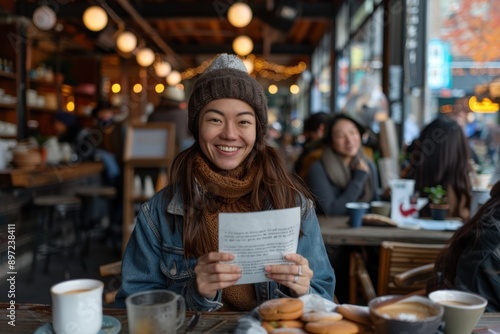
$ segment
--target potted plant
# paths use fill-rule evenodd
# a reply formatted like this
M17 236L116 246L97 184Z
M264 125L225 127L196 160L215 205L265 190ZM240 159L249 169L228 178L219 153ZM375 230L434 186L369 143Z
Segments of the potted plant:
M447 192L441 185L437 185L434 187L425 187L424 192L428 193L429 201L430 201L429 206L431 214L432 219L437 220L444 220L449 206L447 196Z

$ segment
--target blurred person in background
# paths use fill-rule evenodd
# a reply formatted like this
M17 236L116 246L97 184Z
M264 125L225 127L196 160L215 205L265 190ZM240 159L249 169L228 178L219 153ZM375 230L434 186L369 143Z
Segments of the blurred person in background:
M310 166L307 170L306 181L317 200L317 212L329 215L347 215L346 203L356 201L369 202L378 199L379 186L378 171L375 163L365 156L362 150L362 135L366 129L352 117L345 114L336 114L328 122L322 147L311 153L304 158L304 167Z
M122 184L123 156L123 146L125 138L125 127L122 121L116 121L115 116L118 112L116 107L106 101L100 101L92 111L92 115L97 125L93 130L93 136L96 147L95 158L104 162L106 175L105 182L108 185L117 187Z
M440 116L430 123L421 131L420 135L408 152L408 164L401 174L402 178L415 179L415 191L424 196L424 187L434 187L440 184L447 192L449 209L447 215L449 217L458 217L464 220L468 219L470 214L471 194L471 186L469 173L472 169L469 159L470 153L469 146L462 127L454 120L448 117ZM430 215L428 205L421 210L420 215L425 217Z
M318 148L322 143L322 139L324 135L326 123L329 117L328 113L322 112L312 113L304 122L303 129L304 142L302 146L302 151L296 161L294 167L295 172L299 175L303 177L305 176L302 170L302 163L304 158L310 153Z
M314 151L304 158L304 166L307 170L306 181L317 202L316 208L318 213L333 216L340 216L348 214L346 203L351 202L370 202L379 198L378 194L379 190L378 173L375 163L365 156L362 149L362 135L366 129L351 116L344 114L336 114L328 121L322 147ZM361 247L341 246L339 247L328 247L330 261L336 273L337 281L335 294L340 302L348 302L349 280L349 259L351 251L358 251L362 256L372 281L376 286L378 271L379 256L378 247Z
M100 101L92 111L92 115L96 123L96 130L102 135L102 139L97 144L96 158L102 160L105 165L107 174L107 184L120 188L122 187L123 161L123 149L125 140L126 126L124 120L119 119L120 112L118 107L113 105L107 101Z
M89 137L89 131L81 126L76 115L73 113L59 110L54 114L53 119L54 123L53 123L55 132L59 143L70 143L72 154L71 161L88 161L94 159L95 149L94 140Z
M152 113L148 117L148 123L157 122L170 122L175 124L175 132L177 152L181 151L191 145L194 140L188 130L188 117L187 104L185 101L185 91L171 86L167 86L160 96L160 101Z
M474 149L472 141L468 139L476 135L475 125L469 123L468 119L468 115L472 112L469 106L469 101L470 97L466 96L456 100L452 107L451 112L446 113L442 114L449 117L457 122L460 126L464 132L467 142L469 149L470 158L473 159L474 163L479 164L480 160L477 153Z
M439 289L455 289L479 294L489 301L485 312L500 312L500 182L496 182L490 193L491 197L478 211L475 215L456 231L448 243L448 247L443 250L436 260L435 267L435 286Z

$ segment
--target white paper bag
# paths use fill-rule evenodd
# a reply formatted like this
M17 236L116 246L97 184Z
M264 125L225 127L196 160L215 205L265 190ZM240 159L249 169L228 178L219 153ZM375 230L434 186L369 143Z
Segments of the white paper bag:
M389 182L391 189L391 219L397 223L401 222L405 219L418 216L418 209L416 203L411 203L410 199L414 193L414 189L415 181L408 179L396 179Z

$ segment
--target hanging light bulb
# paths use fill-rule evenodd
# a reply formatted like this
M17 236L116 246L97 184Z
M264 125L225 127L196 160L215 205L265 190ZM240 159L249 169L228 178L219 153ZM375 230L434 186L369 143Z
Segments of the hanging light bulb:
M232 46L235 53L240 56L245 56L251 53L253 49L253 42L251 38L245 35L240 35L233 40Z
M35 26L41 30L46 31L52 29L56 25L57 19L56 13L49 7L44 5L37 8L33 13L32 19Z
M227 18L228 17L229 23L235 27L241 28L247 26L251 21L253 16L251 8L245 3L241 2L237 2L229 7Z
M116 41L116 45L119 50L124 53L129 53L133 51L136 48L137 44L137 40L136 36L132 33L128 31L122 31L118 36Z
M300 91L300 89L298 85L294 84L293 83L290 87L290 92L295 95L299 93Z
M277 93L278 92L278 88L275 84L271 84L268 88L268 92L273 95Z
M155 74L159 77L167 77L171 71L171 66L168 62L164 61L157 61L154 66Z
M106 11L102 7L96 6L91 6L86 9L83 14L83 23L89 30L94 31L98 31L102 30L106 26L108 21L108 17Z
M171 86L174 86L178 84L182 79L181 75L177 70L176 72L175 70L171 72L166 79L167 84Z
M148 67L149 66L153 63L155 59L155 55L153 51L149 48L143 48L138 51L138 52L136 56L136 60L140 66L144 67Z
M252 61L249 59L245 59L244 58L243 63L245 66L248 73L251 74L253 72L254 66L253 61Z

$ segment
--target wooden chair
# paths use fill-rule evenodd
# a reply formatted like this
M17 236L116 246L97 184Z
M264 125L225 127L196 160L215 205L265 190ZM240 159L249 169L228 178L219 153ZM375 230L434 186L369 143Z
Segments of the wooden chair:
M102 265L99 268L100 276L105 277L116 275L120 275L121 273L121 266L122 262L121 261L117 261L108 264ZM104 293L104 300L105 304L110 304L114 303L116 295L118 291L119 290L112 290L114 291L109 291Z
M429 284L434 283L430 281L432 281L434 277L434 271L435 263L430 263L409 270L398 274L394 276L394 284L399 287L406 288L410 287L416 284L426 284L427 291L429 288Z
M446 245L444 244L421 244L394 242L383 241L380 247L380 260L378 274L378 282L376 293L372 282L369 277L361 255L356 252L352 252L350 260L350 282L349 303L357 304L358 290L366 302L377 296L396 294L406 295L407 294L416 294L425 295L427 281L432 275L435 260L438 254Z
M378 280L377 295L398 294L406 294L425 291L426 285L425 281L421 277L410 282L409 280L403 285L398 286L395 282L395 277L399 274L401 274L418 267L431 264L433 266L437 256L446 245L444 244L419 244L392 242L383 242L380 251L380 259ZM427 278L433 274L429 271ZM418 278L418 276L413 277Z

